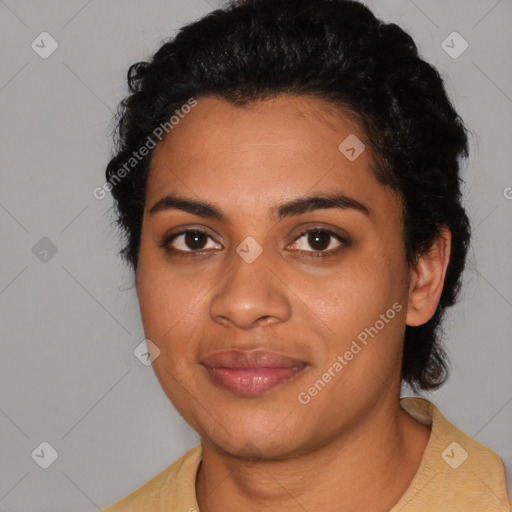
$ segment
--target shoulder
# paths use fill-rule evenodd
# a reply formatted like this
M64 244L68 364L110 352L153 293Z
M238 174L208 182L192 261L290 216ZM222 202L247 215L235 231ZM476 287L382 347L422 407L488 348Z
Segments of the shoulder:
M201 460L202 452L201 446L196 446L151 479L125 497L104 509L100 512L138 512L142 510L150 510L154 512L167 511L172 506L177 508L183 503L188 506L183 510L194 507L195 501L195 476Z
M406 398L401 400L401 407L423 424L431 424L431 435L419 469L409 488L398 505L404 505L403 512L410 511L420 512L424 510L473 512L479 511L510 512L510 503L507 491L504 466L500 457L493 451L471 438L445 418L434 404L423 398Z

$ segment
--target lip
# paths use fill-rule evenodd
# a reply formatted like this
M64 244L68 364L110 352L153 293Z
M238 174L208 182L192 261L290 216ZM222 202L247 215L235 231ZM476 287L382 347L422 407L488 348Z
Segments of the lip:
M209 355L201 361L213 382L234 393L241 396L258 396L281 384L291 380L305 369L308 364L304 362L277 352L261 349L256 349L251 351L229 350L216 352Z

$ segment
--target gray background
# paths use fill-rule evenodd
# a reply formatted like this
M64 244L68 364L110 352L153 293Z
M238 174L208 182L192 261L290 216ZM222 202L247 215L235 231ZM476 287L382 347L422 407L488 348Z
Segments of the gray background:
M2 186L0 190L0 212L2 265L0 269L1 347L0 400L0 511L93 511L112 503L151 478L199 441L196 434L185 424L167 400L152 371L133 356L133 349L144 339L132 277L117 256L119 245L112 223L111 199L96 200L91 191L104 183L104 169L111 152L112 113L126 93L125 76L129 64L148 57L180 26L199 17L217 5L213 0L91 1L0 0L0 34L2 57L0 76ZM475 231L462 300L450 313L446 323L447 345L453 364L451 379L439 391L427 396L461 429L502 456L512 471L512 343L511 198L512 188L511 159L512 67L510 63L512 7L511 0L397 0L368 2L380 18L400 24L413 35L424 57L440 69L456 107L472 131L472 153L464 169L466 203ZM468 50L454 60L440 45L455 30L470 44ZM42 469L30 455L45 440L58 452L58 457L48 469ZM45 30L58 42L58 49L45 60L30 45Z

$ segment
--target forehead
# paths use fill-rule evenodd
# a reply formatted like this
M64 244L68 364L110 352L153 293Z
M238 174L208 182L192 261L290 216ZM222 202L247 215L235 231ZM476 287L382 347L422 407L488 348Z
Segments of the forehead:
M147 205L165 193L174 192L204 198L213 197L235 208L241 201L256 208L262 201L279 202L316 190L342 190L356 196L362 201L375 201L375 193L387 191L377 180L371 170L373 160L365 135L358 123L339 109L317 98L300 96L281 95L275 98L255 102L239 107L219 98L203 97L197 99L197 105L178 122L153 152L147 190ZM353 146L357 159L349 158L355 153L346 153Z

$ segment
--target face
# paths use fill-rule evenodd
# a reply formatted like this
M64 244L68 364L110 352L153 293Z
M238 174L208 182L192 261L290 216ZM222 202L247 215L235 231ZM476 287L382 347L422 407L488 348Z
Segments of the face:
M327 443L362 422L379 404L396 399L400 383L400 363L408 295L408 268L405 258L400 200L391 189L380 184L371 170L371 148L354 145L353 135L363 142L366 138L356 122L318 99L283 95L239 108L217 98L203 97L154 150L148 182L137 274L137 290L145 334L160 351L152 364L161 385L183 418L207 441L226 453L279 458L305 453Z

